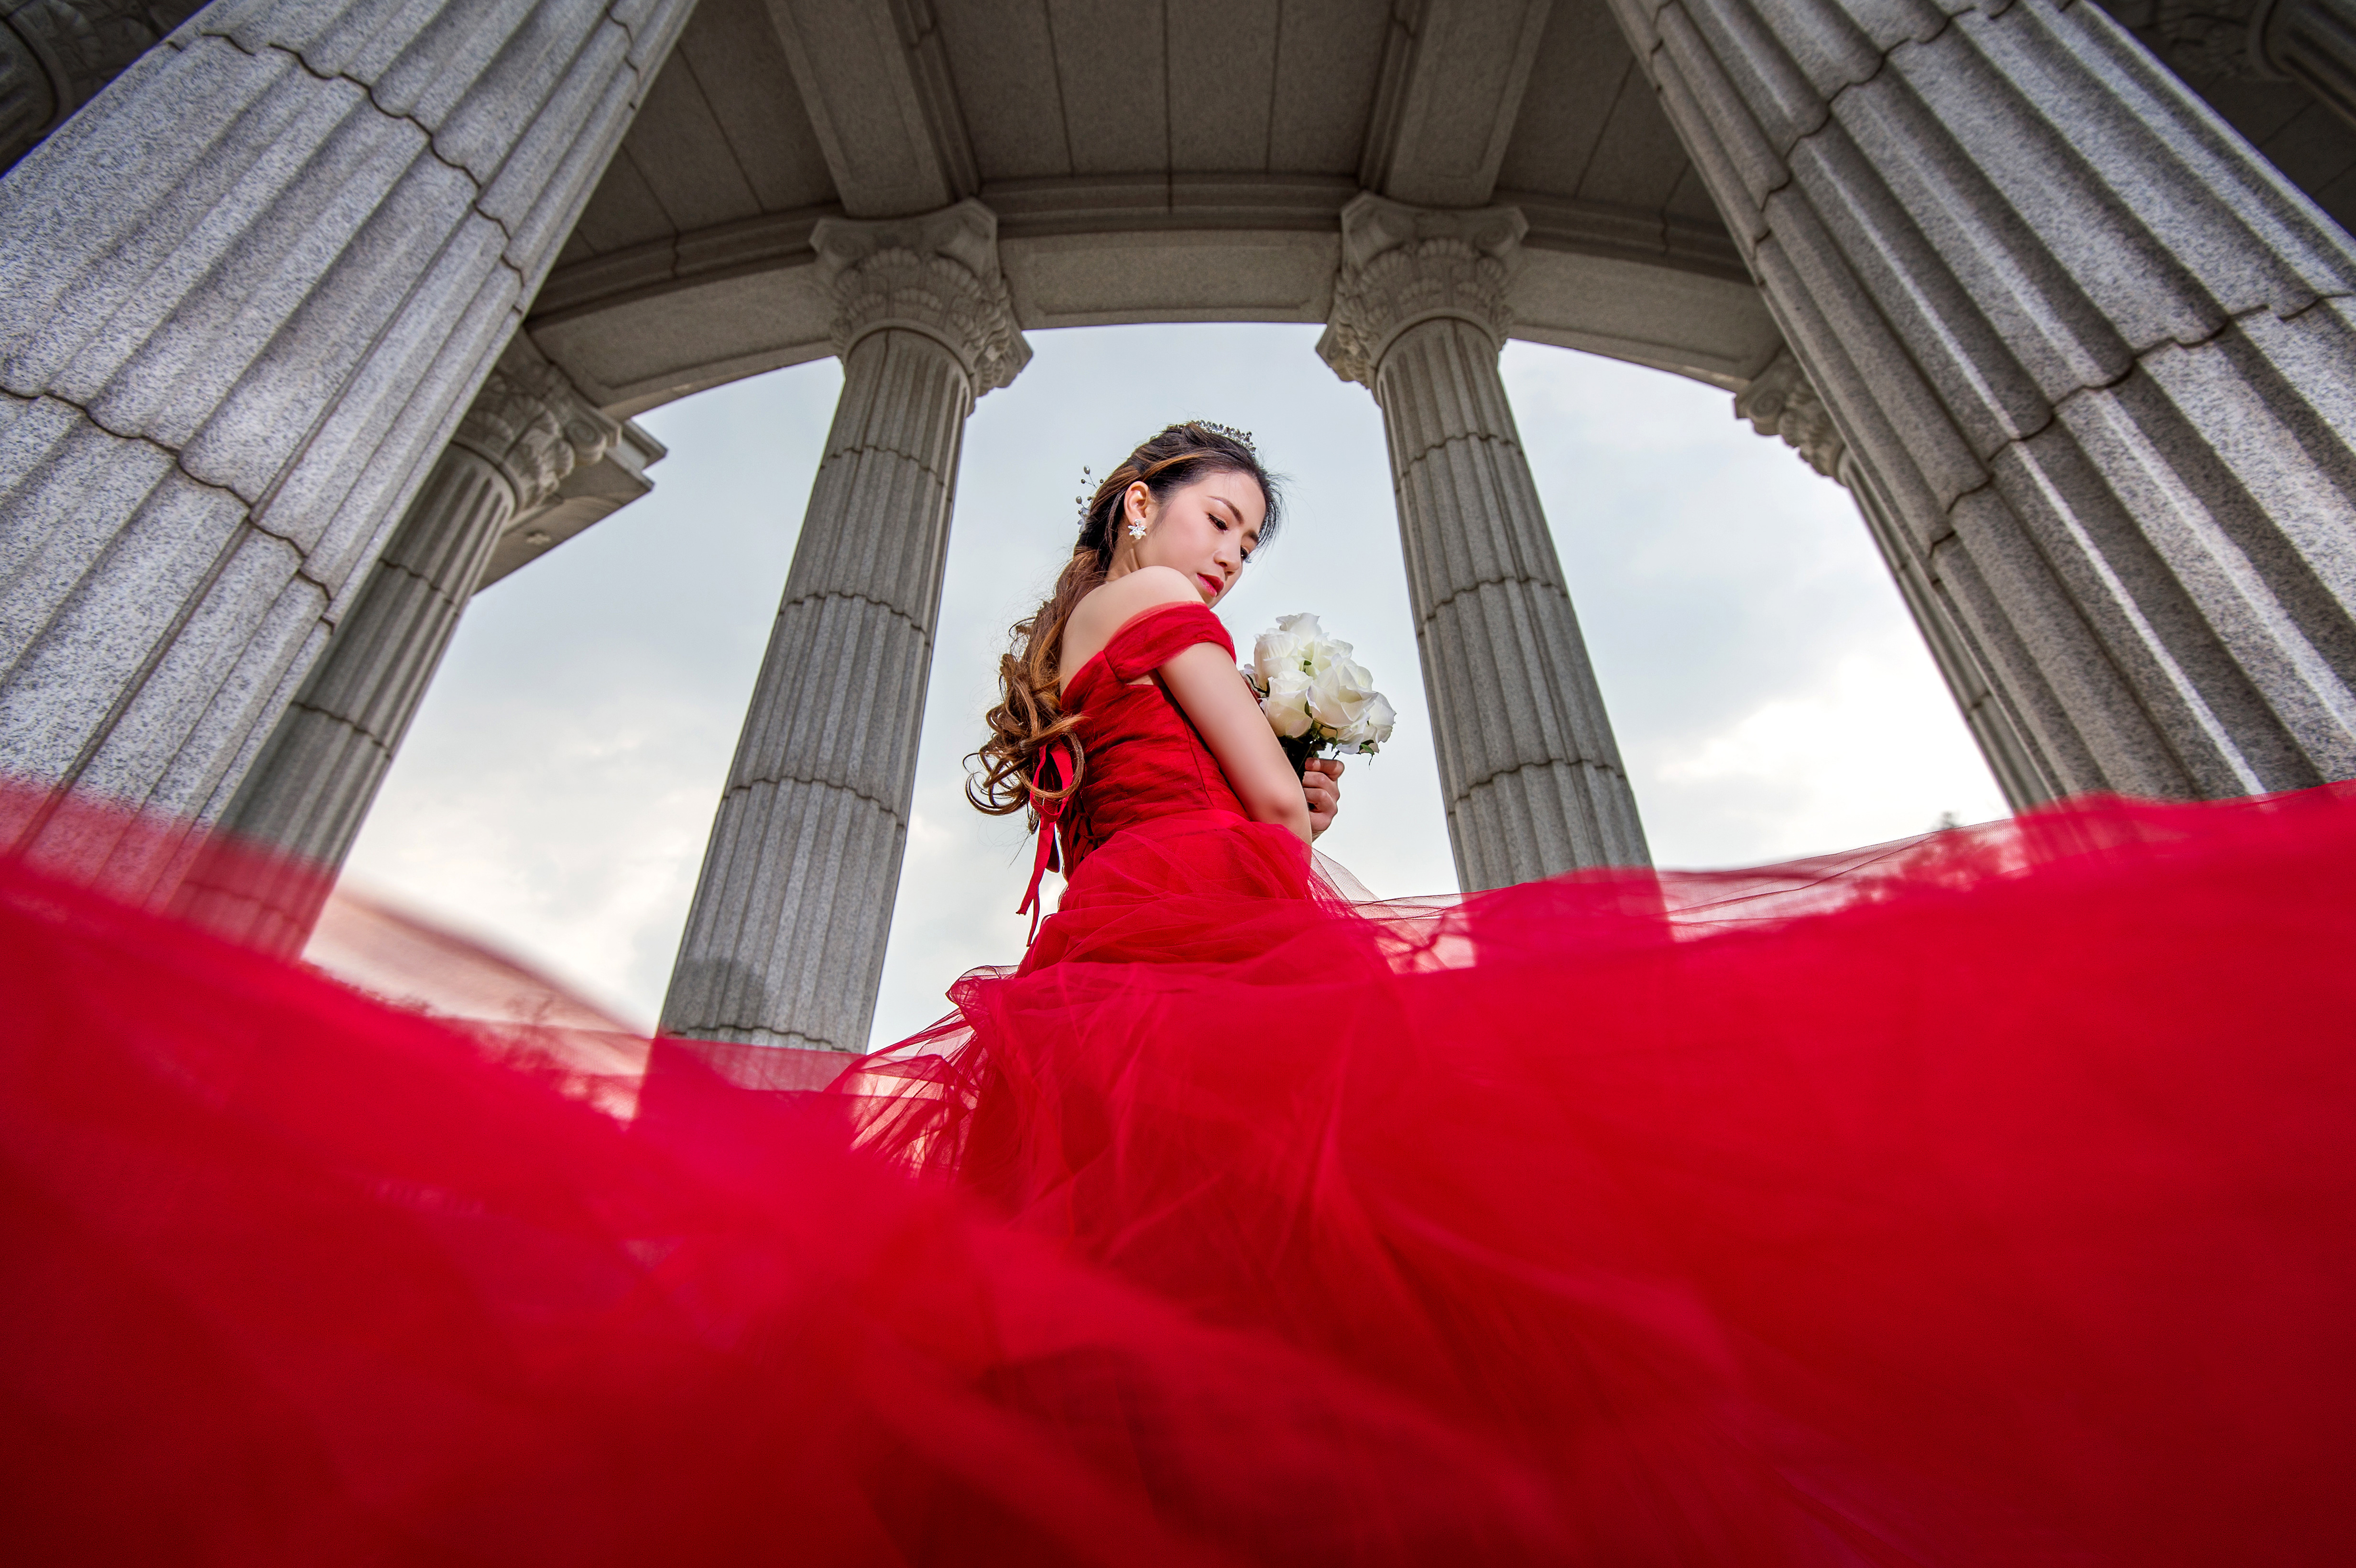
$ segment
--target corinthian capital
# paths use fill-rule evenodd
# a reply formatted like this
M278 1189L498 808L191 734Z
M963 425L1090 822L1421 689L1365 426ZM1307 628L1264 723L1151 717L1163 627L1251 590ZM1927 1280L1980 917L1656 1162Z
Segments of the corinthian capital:
M911 218L867 221L829 218L816 224L811 240L838 306L832 332L838 353L847 357L860 338L885 327L916 331L937 339L958 357L971 378L976 398L1012 382L1032 354L1017 325L998 261L995 214L979 200L969 199L934 212Z
M1372 386L1383 356L1401 333L1419 323L1444 316L1465 320L1483 329L1502 349L1510 318L1505 295L1511 261L1528 225L1519 209L1508 206L1470 210L1426 210L1362 191L1341 212L1343 265L1336 282L1332 316L1317 350L1339 376Z
M622 435L622 426L592 405L562 371L546 361L519 333L492 371L452 440L498 467L517 494L516 517L527 513L549 498L573 470L600 463Z
M1837 479L1845 443L1817 390L1788 347L1784 347L1734 400L1735 416L1749 421L1759 434L1783 439L1820 474Z

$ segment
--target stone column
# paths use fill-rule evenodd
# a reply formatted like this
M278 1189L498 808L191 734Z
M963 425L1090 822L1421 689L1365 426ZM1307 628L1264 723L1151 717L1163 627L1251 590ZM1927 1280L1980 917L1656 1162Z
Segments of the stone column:
M0 758L12 772L202 821L217 817L305 677L511 334L688 13L690 0L450 0L390 8L359 0L218 0L137 62L0 181Z
M2105 788L2161 796L2216 796L2295 787L2356 773L2356 248L2095 5L2026 0L1976 6L1820 0L1612 0L1615 11L1839 432L1866 474L1901 567L1947 606L2018 722L2028 771L2059 794Z
M780 608L711 838L661 1019L666 1031L707 1040L851 1051L865 1050L902 859L963 425L976 398L1012 381L1031 352L1018 333L996 260L994 215L971 199L925 217L872 222L823 219L812 238L838 304L834 336L845 379Z
M1965 720L2008 803L2018 812L2059 794L2056 783L2043 773L2007 697L1989 678L1987 665L1964 622L1905 546L1903 530L1883 491L1847 447L1798 362L1786 347L1735 400L1735 412L1762 435L1780 437L1817 472L1848 489Z
M254 886L252 859L240 857L233 883L198 868L182 906L219 928L285 951L298 950L314 923L331 874L345 859L495 547L511 525L549 503L572 471L598 463L622 439L623 428L590 404L519 335L490 376L313 669L220 821L241 839L283 848L296 859L295 875Z
M1507 264L1526 226L1516 208L1432 212L1363 193L1343 211L1343 261L1331 325L1318 350L1341 377L1368 385L1384 412L1410 594L1459 877L1467 891L1502 886L1583 867L1647 864L1645 838L1497 368L1506 326Z

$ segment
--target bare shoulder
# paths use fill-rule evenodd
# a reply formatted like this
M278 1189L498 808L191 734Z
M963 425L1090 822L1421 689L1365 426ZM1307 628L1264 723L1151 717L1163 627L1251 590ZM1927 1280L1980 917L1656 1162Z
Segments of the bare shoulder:
M1165 603L1201 603L1201 592L1176 569L1165 566L1145 566L1097 588L1083 599L1075 616L1090 612L1112 618L1107 629L1116 628L1119 623L1142 611Z
M1066 679L1103 649L1119 629L1135 616L1163 604L1201 603L1201 594L1181 571L1170 567L1149 565L1094 589L1075 606L1066 628L1058 665Z
M1201 595L1180 571L1165 566L1146 566L1092 590L1075 607L1067 627L1066 646L1074 645L1081 638L1099 646L1126 622L1147 610L1164 603L1201 603Z

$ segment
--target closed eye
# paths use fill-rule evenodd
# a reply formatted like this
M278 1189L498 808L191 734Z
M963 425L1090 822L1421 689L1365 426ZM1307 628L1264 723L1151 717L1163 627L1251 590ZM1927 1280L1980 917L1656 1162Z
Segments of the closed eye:
M1232 531L1235 526L1222 510L1207 510L1206 515L1210 516L1216 528L1222 533ZM1247 534L1240 553L1241 562L1248 565L1258 544L1257 535ZM1224 500L1215 500L1214 505L1222 507L1227 505Z

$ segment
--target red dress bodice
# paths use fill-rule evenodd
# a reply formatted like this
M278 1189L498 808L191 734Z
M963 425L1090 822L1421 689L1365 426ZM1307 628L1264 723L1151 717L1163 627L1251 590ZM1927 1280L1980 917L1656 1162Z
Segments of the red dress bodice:
M1244 818L1244 807L1217 763L1170 694L1158 681L1133 685L1195 643L1214 643L1232 660L1234 644L1211 610L1198 604L1173 604L1151 609L1119 627L1105 648L1076 671L1064 690L1064 707L1081 715L1078 735L1087 763L1081 787L1066 807L1060 822L1066 876L1115 833L1151 819L1195 811L1218 811Z

